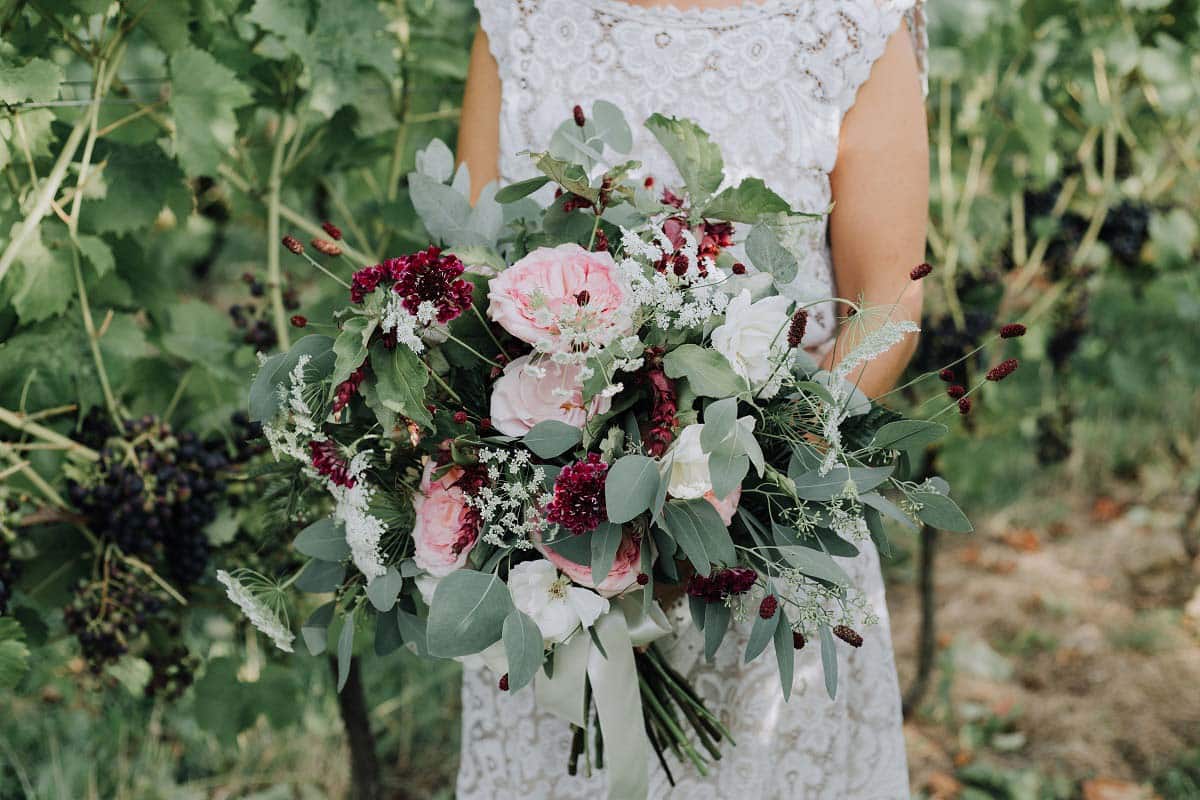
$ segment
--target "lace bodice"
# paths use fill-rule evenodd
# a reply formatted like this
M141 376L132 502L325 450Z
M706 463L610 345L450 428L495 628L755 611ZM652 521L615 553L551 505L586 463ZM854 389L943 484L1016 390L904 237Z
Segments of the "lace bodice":
M800 211L823 212L832 205L829 177L836 161L841 120L904 15L922 66L925 54L923 17L915 0L774 0L710 9L682 9L671 5L635 6L621 0L476 0L502 82L500 129L500 173L505 182L536 174L522 150L545 150L550 135L577 103L587 110L596 99L610 100L623 110L634 128L634 154L643 164L642 172L669 186L679 181L670 159L640 122L654 112L694 119L722 148L729 182L757 175ZM835 295L824 220L795 226L784 241L799 257L800 269L787 294L809 302ZM815 348L833 335L835 319L830 305L813 310L805 345Z
M825 211L832 202L829 177L836 160L842 119L900 21L906 17L921 64L924 60L924 27L918 0L772 0L712 10L630 6L622 0L475 0L501 76L500 171L505 182L536 174L520 150L544 150L553 131L577 103L587 110L596 99L610 100L628 115L644 172L669 187L680 180L668 157L640 122L654 112L692 118L721 146L730 182L757 175L800 211ZM655 761L651 762L651 797L831 800L898 800L909 797L899 699L881 572L874 546L865 541L857 558L840 560L881 621L862 630L865 642L861 649L838 648L840 689L833 702L825 695L818 647L811 645L797 653L792 700L783 702L774 658L742 663L750 621L735 624L711 665L700 656L701 636L685 623L686 610L676 610L678 634L659 643L731 729L738 744L703 778L692 768L674 764L675 789ZM606 775L568 777L564 771L571 738L567 723L535 708L531 692L501 693L490 671L468 669L464 672L462 758L457 789L459 800L522 798L578 800L605 797ZM796 280L785 291L808 302L836 294L824 219L794 227L786 242L801 262ZM832 337L835 321L830 306L811 314L805 344L816 349Z

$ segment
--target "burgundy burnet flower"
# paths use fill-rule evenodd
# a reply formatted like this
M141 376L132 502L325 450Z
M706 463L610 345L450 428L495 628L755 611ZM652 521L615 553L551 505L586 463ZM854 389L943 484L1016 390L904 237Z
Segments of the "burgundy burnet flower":
M910 273L911 280L918 281L931 274L933 267L927 263L922 263L912 269Z
M546 507L546 520L561 526L574 535L579 535L593 530L606 520L604 490L608 464L602 461L598 453L589 453L585 458L563 468L559 473L555 481L552 500Z
M498 686L499 690L507 692L509 689L509 674L505 672L501 677L498 682Z
M742 275L746 274L746 269L745 265L741 262L736 262L732 265L731 270L734 275Z
M595 239L593 246L593 251L598 252L608 251L610 247L610 244L606 234L603 230L597 229Z
M757 579L757 574L753 569L742 567L736 567L714 571L708 577L697 573L693 574L688 581L687 590L688 595L709 602L718 602L723 600L726 596L745 593L753 587Z
M806 331L808 312L804 309L798 309L793 315L789 327L787 337L787 341L789 348L794 349L800 346Z
M856 648L861 647L864 641L862 636L857 632L851 628L845 625L837 625L832 630L834 635Z
M957 402L958 409L960 414L965 415L969 414L972 408L972 402L970 397L962 397Z
M344 408L358 391L361 384L365 377L365 370L366 362L354 370L346 380L338 384L335 389L332 410L335 414Z
M290 319L290 324L295 327L299 328L303 328L307 326L308 322L307 318L302 315L293 315Z
M650 577L647 573L641 572L636 576L636 582L641 586L645 586L650 582Z
M955 374L953 370L949 368L940 370L939 374L939 378L946 383L953 383L955 379Z
M321 226L325 233L335 240L341 240L342 236L341 230L330 221L324 221Z
M986 379L994 382L1002 380L1012 374L1017 368L1019 363L1016 358L1008 359L993 367L986 375Z
M463 410L455 411L452 417L456 424L465 424L468 420L468 416L467 412Z
M336 257L342 255L342 248L333 242L318 237L311 240L311 246L319 252L327 256Z
M793 631L792 637L793 641L793 646L795 650L803 649L806 643L806 639L802 633L798 631Z
M663 456L674 439L674 434L677 423L678 399L675 382L666 375L662 367L663 348L655 347L646 351L646 365L642 374L650 389L651 401L650 426L644 437L647 453L656 458Z
M949 397L956 400L965 396L967 391L965 387L959 384L955 384L948 387L946 391Z
M772 594L764 597L759 606L759 615L763 620L771 619L775 614L778 608L778 600L776 596Z
M304 248L301 242L291 235L285 235L282 239L282 245L288 250L294 254L299 255L304 252Z
M583 109L580 105L575 104L572 111L574 123L581 128L585 126L586 120Z
M335 443L329 439L320 441L311 441L309 445L312 467L320 474L326 477L336 485L348 488L353 488L356 482L349 474L347 461L340 454Z
M1010 323L1002 326L999 332L1000 337L1004 339L1015 338L1023 336L1027 331L1026 326L1020 323Z

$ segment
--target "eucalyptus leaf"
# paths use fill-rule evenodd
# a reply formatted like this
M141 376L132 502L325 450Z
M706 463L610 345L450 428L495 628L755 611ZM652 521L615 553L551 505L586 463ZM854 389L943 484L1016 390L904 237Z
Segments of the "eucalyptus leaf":
M395 566L389 566L384 575L373 578L366 587L366 596L376 610L382 613L390 611L395 605L403 584L403 579Z
M759 656L765 649L767 645L771 640L779 622L778 617L784 613L779 605L770 617L764 618L756 613L747 644L743 663L749 663Z
M733 565L736 561L736 555L730 535L719 514L707 500L701 498L693 500L673 500L665 504L660 524L678 545L698 572L706 576L710 574L713 565Z
M313 559L306 565L294 584L299 591L314 594L321 594L333 592L341 585L345 575L346 569L345 564Z
M622 154L628 153L633 147L632 131L623 113L617 105L605 100L598 100L593 103L590 123L594 124L594 136L600 139L615 152Z
M543 663L544 657L543 637L537 625L529 616L514 608L508 614L503 621L502 636L508 667L508 692L515 692L527 685L533 678Z
M885 482L892 474L894 467L889 465L884 467L835 467L826 474L821 476L819 468L793 477L797 494L802 500L817 501L829 501L843 494L848 482L853 483L859 494L867 492Z
M327 634L336 606L336 602L331 601L322 605L312 612L301 628L302 638L310 654L316 656L324 653L327 648Z
M785 701L789 699L792 691L794 676L794 669L795 651L791 626L785 614L781 610L777 615L777 621L774 632L774 647L783 694Z
M355 612L351 611L345 618L338 640L337 653L337 690L340 694L348 679L352 659L355 633Z
M427 621L427 643L430 654L443 659L479 653L501 638L504 619L512 608L512 602L507 588L499 576L461 568L449 574L439 582L431 604Z
M838 660L836 644L831 630L828 625L819 625L819 632L821 656L823 668L824 680L828 695L832 699L836 698L838 683Z
M795 255L781 244L773 229L765 224L758 224L752 228L745 242L746 254L755 268L760 271L772 275L778 285L788 284L795 278L798 268L798 261Z
M730 609L722 602L707 602L705 606L705 617L703 629L705 641L704 648L705 659L711 664L716 652L723 640L728 629L731 615Z
M505 204L512 203L531 194L550 182L550 176L542 175L506 185L497 192L495 199L498 203Z
M397 623L398 610L394 605L389 611L376 615L376 623L374 639L374 651L376 655L383 657L397 650L404 642Z
M872 439L871 446L878 449L910 450L925 447L939 440L948 432L948 428L940 423L918 420L897 420L881 427Z
M525 434L522 440L523 444L536 455L541 458L554 458L573 448L581 442L582 436L582 430L576 427L557 420L544 420L536 425Z
M606 515L611 522L620 524L630 521L651 507L660 488L660 479L657 462L643 455L631 454L620 458L609 467L605 484Z
M664 370L670 378L686 378L691 388L697 395L718 398L728 398L746 394L750 391L744 379L736 374L726 358L716 351L693 344L684 344L667 353L663 359Z
M605 580L611 571L617 552L622 540L622 529L620 525L609 522L602 522L590 535L591 539L590 560L592 580L594 584L598 585Z
M915 503L919 504L918 517L929 526L945 531L966 533L974 531L973 525L953 500L946 496L935 492L913 492L909 496Z
M843 568L834 561L832 557L823 551L802 545L788 545L777 548L786 561L805 575L844 587L851 585L851 580Z
M333 518L324 518L311 524L299 533L292 544L296 550L305 555L328 562L341 562L350 556L350 546L346 543L344 527L334 522Z
M859 495L861 503L881 514L885 515L911 530L916 530L918 527L907 513L885 496L877 492L868 492Z

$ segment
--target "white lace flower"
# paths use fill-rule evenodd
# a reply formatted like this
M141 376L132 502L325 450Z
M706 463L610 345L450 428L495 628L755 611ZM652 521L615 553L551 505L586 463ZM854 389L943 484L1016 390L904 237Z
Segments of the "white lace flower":
M373 490L363 477L372 451L364 451L355 455L348 465L348 474L354 485L349 487L327 480L326 485L336 503L332 518L344 525L346 541L351 550L351 558L356 567L366 576L368 582L386 573L386 567L382 562L378 544L386 528L384 522L369 513L369 503Z
M419 329L423 324L419 316L411 314L403 305L404 298L394 293L389 293L387 304L384 309L380 327L383 333L391 333L395 335L397 342L408 347L415 353L420 353L424 351L425 347L420 335ZM419 306L418 314L423 310Z
M514 606L534 620L547 644L563 642L580 627L590 627L609 607L609 602L592 591L573 585L568 577L559 575L557 568L548 560L540 559L519 564L510 570L508 584Z
M292 644L295 638L285 623L275 611L256 597L253 593L236 578L224 570L218 570L216 574L217 580L226 587L227 597L239 607L254 627L272 640L276 647L285 652L293 652Z

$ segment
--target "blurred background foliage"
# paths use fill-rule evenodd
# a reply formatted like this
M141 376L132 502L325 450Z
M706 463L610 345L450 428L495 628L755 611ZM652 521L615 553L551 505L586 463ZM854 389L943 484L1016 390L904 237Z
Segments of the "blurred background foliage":
M1088 578L1135 616L1103 632L1098 664L1139 669L1181 663L1178 675L1199 677L1195 567L1200 509L1200 244L1200 8L1195 0L930 0L931 262L936 265L918 368L960 357L994 320L1027 322L1030 335L1005 345L1024 362L1001 397L988 395L936 458L982 527L978 543L954 542L934 588L945 614L931 690L916 703L909 729L915 791L933 797L1086 798L1108 776L1168 798L1200 797L1200 728L1191 708L1140 708L1179 735L1090 760L1044 748L1019 709L962 695L983 672L995 685L1078 696L1039 675L1063 671L1073 632L1092 624L1085 601L1019 596L1024 558L1061 559L1063 571L1091 562L1098 530L1112 553ZM257 352L286 344L295 312L322 319L342 291L279 251L279 235L320 236L319 221L333 219L346 233L351 261L370 261L425 245L404 184L417 150L435 136L453 142L475 13L466 0L5 0L0 10L0 409L74 436L89 407L109 407L130 418L153 414L195 435L227 443L235 475L206 534L213 565L285 559L292 534L285 522L252 518L239 505L261 468L234 419ZM92 676L65 631L62 610L91 548L55 510L70 468L63 449L41 448L9 419L0 425L0 590L10 609L0 620L0 797L320 797L341 795L351 783L347 744L324 657L277 658L238 622L209 574L177 614L196 681L175 701L145 695L154 669L134 653ZM450 797L458 740L455 666L435 669L402 653L364 657L364 691L387 797ZM921 557L919 541L901 538L902 556L889 568L903 682L913 680ZM981 603L972 593L980 568L997 578L998 605L1012 604L1008 627L955 611ZM1150 578L1124 568L1153 546L1170 552ZM1097 715L1081 727L1122 724Z

